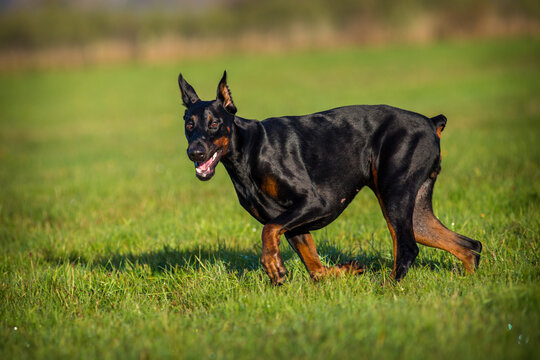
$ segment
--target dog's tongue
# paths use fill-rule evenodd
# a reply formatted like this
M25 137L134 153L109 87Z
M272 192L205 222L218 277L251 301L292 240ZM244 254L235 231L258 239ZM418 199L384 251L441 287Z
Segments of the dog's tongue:
M215 158L210 158L210 159L203 163L197 163L196 166L197 170L206 171L209 169L214 159Z
M195 163L196 171L198 174L206 173L210 170L211 170L215 160L217 156L217 151L210 159L202 163Z

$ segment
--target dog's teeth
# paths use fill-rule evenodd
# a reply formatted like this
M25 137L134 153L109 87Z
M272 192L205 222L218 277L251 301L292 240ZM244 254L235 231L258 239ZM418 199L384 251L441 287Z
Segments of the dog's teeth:
M212 156L213 161L217 156L217 153L214 153L213 158Z

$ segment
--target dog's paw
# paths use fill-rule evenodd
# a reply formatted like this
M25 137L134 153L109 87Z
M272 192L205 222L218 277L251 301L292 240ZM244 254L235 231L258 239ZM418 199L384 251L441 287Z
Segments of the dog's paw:
M315 273L310 276L316 281L320 280L325 277L329 275L333 275L334 276L338 275L347 274L359 275L364 273L365 269L363 265L356 261L352 260L351 261L339 264L335 266L331 267L325 267L323 272Z
M351 273L355 275L359 275L365 272L365 268L363 265L358 262L354 260L352 260L341 264L339 264L335 267L341 272L346 273Z

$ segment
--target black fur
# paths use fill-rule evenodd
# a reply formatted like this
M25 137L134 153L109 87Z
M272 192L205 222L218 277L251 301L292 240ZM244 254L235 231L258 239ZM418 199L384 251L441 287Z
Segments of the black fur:
M218 162L223 163L233 183L241 205L253 216L265 226L263 233L263 265L274 283L282 283L285 273L279 253L274 246L281 234L285 234L312 274L323 270L310 268L307 257L294 247L301 235L326 226L338 217L361 189L367 185L376 193L394 241L395 261L393 275L398 280L404 277L419 251L416 242L445 249L464 260L458 254L463 249L455 247L452 232L438 229L431 222L427 225L426 236L432 240L421 241L413 228L413 216L419 190L426 181L435 179L440 169L440 133L446 124L446 118L442 115L431 118L412 112L385 105L367 105L347 106L303 116L289 116L269 118L263 121L249 120L236 116L236 109L226 83L226 72L218 85L218 97L212 101L201 101L194 90L180 75L179 84L184 104L187 108L184 115L189 158L201 167L196 175L202 180L210 180ZM459 234L464 249L473 249L477 265L481 244ZM430 221L432 185L429 189L429 211L417 221ZM204 165L215 154L215 159Z

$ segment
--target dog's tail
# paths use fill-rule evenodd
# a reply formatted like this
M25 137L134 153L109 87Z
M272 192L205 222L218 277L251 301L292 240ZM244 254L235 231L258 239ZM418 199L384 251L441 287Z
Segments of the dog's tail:
M433 123L436 129L437 134L440 139L441 135L441 134L444 129L446 125L447 119L444 115L440 114L430 119Z

